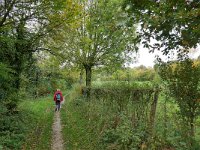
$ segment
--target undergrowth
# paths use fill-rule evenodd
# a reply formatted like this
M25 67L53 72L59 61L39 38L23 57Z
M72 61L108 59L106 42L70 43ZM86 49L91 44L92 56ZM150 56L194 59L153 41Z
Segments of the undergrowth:
M116 98L112 100L112 97L105 96L93 96L92 94L90 100L83 96L80 96L80 89L77 87L67 101L61 114L62 118L64 140L65 142L65 146L69 150L79 149L96 150L137 150L141 149L145 150L149 149L154 150L163 150L167 149L174 150L174 149L181 150L192 150L190 149L197 150L199 149L198 139L195 143L197 143L192 147L188 145L188 140L184 136L186 128L184 129L183 122L181 122L180 116L178 113L177 106L168 98L165 103L165 95L161 94L158 101L156 114L155 121L154 131L151 138L148 128L149 126L149 120L148 122L151 101L149 101L149 104L136 102L132 101L128 102L123 109L119 109L119 103L117 103ZM139 95L143 98L145 98L144 95ZM200 126L197 126L198 131ZM165 106L167 110L165 112Z
M52 97L45 97L47 98L42 98L34 100L23 100L23 101L19 103L19 105L16 110L12 113L8 113L8 111L6 111L6 108L2 108L1 111L0 116L1 114L0 121L0 149L4 150L10 149L14 150L29 149L50 149L51 137L51 129L53 121L53 102Z
M50 149L51 145L52 127L53 122L54 104L52 99L52 95L51 97L43 98L37 100L31 101L24 101L24 102L20 104L20 109L27 115L28 113L28 116L26 118L26 126L28 126L27 130L26 131L26 139L24 144L23 145L22 149Z

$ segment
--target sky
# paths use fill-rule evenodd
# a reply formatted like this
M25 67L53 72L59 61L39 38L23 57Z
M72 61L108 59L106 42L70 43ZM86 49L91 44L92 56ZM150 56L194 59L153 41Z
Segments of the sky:
M138 59L137 63L130 64L130 67L136 67L142 65L146 66L147 67L153 67L155 63L154 62L156 58L154 57L157 55L158 55L164 60L168 60L166 56L164 56L160 53L155 51L154 53L149 53L149 50L147 48L143 48L142 44L141 46L140 44L138 55ZM190 58L197 58L200 54L200 45L198 45L198 47L189 54Z

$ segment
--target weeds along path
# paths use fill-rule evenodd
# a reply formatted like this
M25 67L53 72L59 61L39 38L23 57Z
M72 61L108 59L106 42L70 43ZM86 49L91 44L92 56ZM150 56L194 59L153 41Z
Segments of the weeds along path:
M53 111L54 107L52 101L52 96L47 96L49 97L35 99L33 100L25 100L19 104L19 110L23 112L24 115L25 125L20 127L25 128L25 138L21 149L24 150L30 149L32 150L47 149L51 149L51 139L52 139L51 135L52 131L51 130L53 122L54 113Z
M98 146L99 140L98 136L99 138L98 128L97 130L98 125L92 123L87 116L88 108L89 108L85 99L81 99L79 90L80 91L79 87L74 88L76 89L71 90L69 94L66 98L65 104L61 111L62 126L63 134L64 146L66 150L68 149L79 150L89 150L102 149Z

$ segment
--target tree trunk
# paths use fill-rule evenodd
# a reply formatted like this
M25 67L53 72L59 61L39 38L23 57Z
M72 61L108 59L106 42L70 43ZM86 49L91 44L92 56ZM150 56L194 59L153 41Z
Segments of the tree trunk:
M22 72L22 63L20 59L21 58L17 58L19 57L16 53L15 60L15 64L13 64L13 70L15 71L14 75L15 73L15 78L14 76L15 82L14 80L15 83L14 88L18 90L20 89L20 85L21 81L20 77Z
M164 105L164 137L166 141L167 135L167 105L166 107L167 103L167 99L169 98L166 94Z
M35 84L36 89L35 92L35 99L38 98L38 92L39 78L39 71L36 71Z
M20 73L17 73L15 79L15 86L14 86L18 91L20 88Z
M153 103L151 105L150 119L149 122L149 134L151 138L153 134L153 132L154 127L156 112L157 105L159 93L158 91L155 91L153 99Z
M195 133L194 129L195 131L194 120L194 115L192 114L189 119L189 124L190 128L189 135L188 135L190 139L190 147L192 148L194 144Z
M24 60L23 59L23 55L24 55L23 51L25 48L25 46L23 42L22 42L24 39L24 27L25 25L23 21L21 20L20 19L20 24L18 25L16 29L17 35L17 40L15 44L16 51L15 54L15 58L13 64L14 70L16 75L15 78L15 87L18 91L20 87L20 78L22 71L22 65Z
M193 139L195 136L195 130L194 132L195 128L194 121L195 120L194 113L193 111L190 117L190 135Z
M191 110L190 121L190 128L191 132L190 130L191 133L190 133L193 138L195 138L195 130L194 132L195 128L195 124L194 126L195 120L195 113L196 111L195 102L193 102Z
M83 81L83 70L81 69L80 75L79 84L82 85Z
M86 94L87 92L87 97L90 97L91 81L92 73L92 66L90 65L85 65L84 68L85 66L86 76L86 87L87 91Z
M191 118L190 126L191 130L191 136L194 137L195 136L194 127L194 118Z

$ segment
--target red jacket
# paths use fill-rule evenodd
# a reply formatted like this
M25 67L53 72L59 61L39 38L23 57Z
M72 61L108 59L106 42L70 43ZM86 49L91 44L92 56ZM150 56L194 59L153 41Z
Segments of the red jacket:
M61 91L56 91L54 94L54 100L56 103L56 95L58 92L61 96L61 101L63 101L63 96Z

